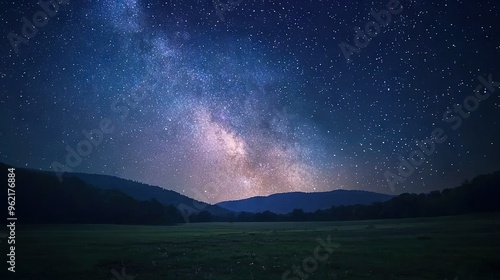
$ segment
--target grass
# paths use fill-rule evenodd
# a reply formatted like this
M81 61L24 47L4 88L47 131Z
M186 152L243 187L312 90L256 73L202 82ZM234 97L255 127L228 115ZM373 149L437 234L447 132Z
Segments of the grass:
M455 279L500 279L500 215L469 216L392 220L337 222L261 223L215 223L172 226L67 225L20 226L16 233L16 279L72 279L100 279L133 280L131 278L113 276L112 269L121 274L122 267L135 280L176 279L246 279L282 279L282 275L294 265L302 266L303 260L314 255L318 237L324 240L330 235L332 242L339 244L325 261L317 261L319 267L310 273L301 269L311 280L338 279ZM291 274L284 279L298 280L297 275ZM7 249L4 241L0 246L5 253Z

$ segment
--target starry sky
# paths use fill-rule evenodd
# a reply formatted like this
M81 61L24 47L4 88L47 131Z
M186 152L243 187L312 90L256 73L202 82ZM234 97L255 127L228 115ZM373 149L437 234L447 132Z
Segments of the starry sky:
M60 1L58 10L44 17L36 0L2 2L0 26L3 38L0 47L0 161L21 167L62 172L70 171L111 175L160 186L209 203L291 191L317 192L338 189L358 189L393 194L408 192L418 193L455 186L474 176L500 169L500 87L490 85L500 79L499 1L462 0L401 0L401 9L377 29L368 29L373 36L366 45L353 37L375 19L370 11L388 10L389 1L306 0L198 0L186 1L124 0ZM410 175L400 162L419 149L415 142L431 138L435 129L441 130L441 143L436 143L429 154L415 160L417 166ZM355 49L348 62L341 46L343 42ZM490 86L479 88L483 100L474 99L475 90L489 78ZM38 25L35 32L32 24L34 15Z

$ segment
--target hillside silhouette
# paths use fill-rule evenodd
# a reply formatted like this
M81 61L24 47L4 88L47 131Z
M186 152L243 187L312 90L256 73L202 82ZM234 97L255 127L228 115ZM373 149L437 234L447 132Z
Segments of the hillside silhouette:
M332 206L351 205L369 205L375 202L385 202L394 196L367 191L355 190L336 190L327 192L314 192L310 193L298 192L281 193L263 197L263 196L254 197L242 200L221 202L217 205L236 212L246 212L255 213L267 211L279 214L291 213L294 209L301 209L306 212L313 212L317 210L323 210L331 208Z
M70 174L60 183L55 174L16 167L16 214L24 224L55 224L59 223L108 224L161 224L165 225L188 222L266 222L293 221L334 221L431 217L500 211L500 171L491 174L481 175L456 187L422 194L401 194L383 202L376 202L371 204L341 205L343 201L331 201L334 206L324 210L309 211L297 207L297 205L307 205L303 201L287 201L294 209L286 213L274 213L270 211L263 211L256 213L241 211L232 212L219 206L200 204L194 200L172 191L106 175ZM7 179L7 170L10 166L0 163L0 168ZM287 197L298 193L280 194L273 197ZM7 200L7 192L1 192L0 199ZM305 196L309 203L316 202ZM331 194L343 192L332 191ZM260 198L254 198L254 202ZM375 194L359 191L362 193Z

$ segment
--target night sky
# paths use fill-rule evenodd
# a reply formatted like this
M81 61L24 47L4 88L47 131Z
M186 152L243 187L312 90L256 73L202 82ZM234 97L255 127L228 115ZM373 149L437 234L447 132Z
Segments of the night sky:
M387 10L393 1L320 1L219 0L173 1L131 0L67 1L45 19L36 0L2 3L0 26L3 38L0 47L0 161L19 167L48 170L106 174L160 186L211 203L260 195L293 191L313 192L340 189L358 189L394 194L405 192L423 192L455 186L474 176L500 169L500 85L494 83L500 80L500 3L496 1L415 1L405 0L379 23L369 11ZM366 25L373 38L367 42L353 39L357 32L364 34ZM401 168L401 159L411 156L417 168ZM22 17L33 23L33 15L38 15L36 31ZM415 142L430 138L426 145L421 150ZM342 47L352 52L348 63Z

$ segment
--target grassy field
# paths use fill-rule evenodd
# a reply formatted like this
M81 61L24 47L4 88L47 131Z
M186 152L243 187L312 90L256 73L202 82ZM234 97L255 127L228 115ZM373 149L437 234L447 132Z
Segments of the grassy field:
M500 279L500 215L481 215L456 217L344 222L258 223L216 223L173 226L62 225L26 226L17 228L16 279L63 279L67 280L82 279L150 280L159 279L277 279L302 279L292 272L283 278L285 272L295 266L299 267L304 279L401 279ZM335 246L329 247L330 253L321 247L318 238L327 243L328 235ZM3 259L7 249L4 241L1 245ZM307 270L303 268L304 259Z

